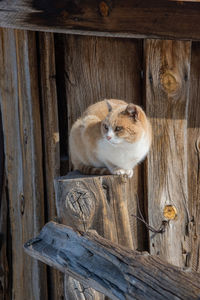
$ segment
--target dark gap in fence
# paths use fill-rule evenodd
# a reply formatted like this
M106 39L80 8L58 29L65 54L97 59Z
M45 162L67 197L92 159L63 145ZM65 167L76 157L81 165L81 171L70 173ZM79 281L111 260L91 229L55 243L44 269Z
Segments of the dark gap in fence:
M146 222L148 223L148 208L147 187L145 175L146 158L145 161L141 163L140 167L139 168L139 175L138 173L140 184L139 186L140 190L138 200L140 207L141 212ZM144 44L143 40L139 40L139 49L141 65L140 72L140 87L141 85L140 94L140 104L142 108L146 111L146 102L144 96L145 98L145 74L144 53ZM148 230L144 224L142 225L140 221L138 221L137 226L142 226L143 248L137 250L145 251L149 251L148 241L149 237ZM137 208L137 212L139 216L138 210Z
M64 35L60 34L54 34L55 50L56 72L57 100L58 98L58 115L59 123L60 145L60 174L61 176L66 174L69 170L69 162L68 141L68 127L67 110L68 112L66 97L67 97L66 93L65 70L65 42Z
M37 60L38 84L39 100L40 98L39 104L40 102L40 110L41 122L42 148L42 158L43 156L42 163L43 176L44 194L44 219L45 223L48 222L49 216L48 217L47 200L47 195L46 176L46 171L45 158L44 160L45 154L45 144L44 137L45 133L44 128L44 118L42 102L42 90L41 83L42 85L40 78L41 80L41 60L40 51L39 34L40 33L36 32L36 46Z
M37 66L37 70L38 76L37 81L38 79L38 90L39 96L40 102L39 100L40 108L41 128L42 151L42 163L43 181L43 185L44 191L43 189L44 197L44 220L46 224L49 220L48 207L47 203L48 199L47 194L46 173L45 154L46 156L45 149L45 142L44 135L45 137L44 122L44 117L42 99L42 88L41 83L42 85L41 78L41 56L40 49L39 34L37 31L35 35L36 40L36 44ZM50 289L52 282L51 283L50 272L51 269L48 265L46 268L47 288L48 299L51 300L51 291Z

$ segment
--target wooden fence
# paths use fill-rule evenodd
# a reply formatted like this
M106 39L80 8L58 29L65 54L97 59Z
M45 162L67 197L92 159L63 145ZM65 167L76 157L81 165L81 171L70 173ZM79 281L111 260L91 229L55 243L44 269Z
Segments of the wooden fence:
M200 119L200 89L200 42L125 38L88 36L39 32L0 28L0 103L2 119L0 123L0 233L0 298L21 300L26 299L66 299L65 283L63 275L30 258L24 253L23 244L32 237L37 235L44 224L56 217L55 196L53 181L55 177L65 175L71 168L68 150L68 136L72 124L88 105L105 98L118 98L141 105L145 110L153 126L153 142L151 151L146 160L136 168L130 187L129 211L130 227L134 242L132 248L158 255L173 264L183 267L190 267L196 271L200 271ZM137 214L137 198L141 210L146 220L153 228L158 229L165 220L168 224L164 234L156 234L150 231L132 215ZM176 209L176 216L170 221L164 217L164 210L172 207ZM183 30L185 37L179 33L178 37L188 38L189 32ZM193 38L199 38L198 28ZM172 32L163 36L174 37ZM91 299L88 295L83 293L86 299ZM4 146L5 160L2 154ZM188 13L193 13L192 6Z

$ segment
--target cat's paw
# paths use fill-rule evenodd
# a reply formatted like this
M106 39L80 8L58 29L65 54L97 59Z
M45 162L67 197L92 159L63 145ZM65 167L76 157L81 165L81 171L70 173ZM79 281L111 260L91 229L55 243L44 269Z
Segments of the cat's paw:
M124 175L126 172L126 170L118 168L114 169L112 172L112 174L117 175Z
M117 168L113 170L112 173L112 174L119 175L127 175L130 179L133 175L133 170L131 169L126 170L124 169Z
M130 179L133 175L133 169L130 169L126 170L126 174Z

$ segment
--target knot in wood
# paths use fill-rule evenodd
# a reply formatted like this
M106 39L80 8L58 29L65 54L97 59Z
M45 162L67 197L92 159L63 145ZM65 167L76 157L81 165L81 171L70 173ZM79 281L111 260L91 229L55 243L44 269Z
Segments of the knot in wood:
M164 208L164 209L163 213L165 218L169 220L175 220L177 217L177 211L175 206L171 205L166 205Z
M101 1L99 5L99 8L101 16L106 17L109 15L109 7L105 1Z
M180 89L180 84L177 78L176 79L176 74L169 71L166 71L165 73L161 75L161 83L164 89L167 93L172 93L178 91L179 87Z
M86 221L90 220L93 216L95 211L95 201L93 195L87 190L83 188L73 188L67 193L66 198L66 208L70 210L74 217L75 217L82 220L82 221Z

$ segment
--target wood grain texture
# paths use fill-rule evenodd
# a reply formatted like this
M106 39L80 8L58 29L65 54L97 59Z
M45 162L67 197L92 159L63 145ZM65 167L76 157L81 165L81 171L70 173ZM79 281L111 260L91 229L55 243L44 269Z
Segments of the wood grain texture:
M38 33L38 51L39 69L40 91L42 114L42 131L44 151L44 155L43 168L45 184L44 183L45 191L45 218L49 221L54 219L56 215L56 210L54 186L53 183L54 179L60 175L60 162L59 139L59 133L58 114L57 101L56 78L55 53L54 48L54 35L51 33ZM64 291L63 288L63 274L55 270L48 270L48 283L49 299L62 299Z
M65 50L65 79L68 114L68 133L73 123L83 112L88 106L100 100L112 98L122 99L128 102L132 102L141 105L142 99L141 83L142 61L142 45L140 41L124 39L99 38L95 37L66 36L63 43ZM131 208L136 207L131 203L135 201L138 194L141 207L143 202L142 180L141 178L142 170L141 166L134 168L133 189L131 201L128 205L130 214L138 214ZM140 223L138 223L134 217L130 217L130 221L132 225L131 231L136 233L138 237L137 246L135 241L136 248L145 249L145 238L139 238L139 236L144 237L145 233Z
M125 40L117 39L89 37L56 35L56 49L65 49L58 53L63 53L63 58L57 58L64 63L60 72L65 76L60 79L64 84L65 88L59 97L66 97L68 122L65 129L62 128L64 124L61 124L63 135L61 135L61 144L65 143L66 137L66 132L69 132L73 123L83 112L88 106L96 102L105 98L113 98L124 99L129 102L134 102L141 105L141 70L142 61L141 44L139 41L124 39ZM137 215L137 210L135 205L137 193L142 203L143 195L141 187L141 168L135 168L134 177L130 186L131 197L128 198L128 203L130 215L129 218L131 226L131 232L135 234L133 238L135 243L135 248L145 249L145 235L143 227L136 220L131 214ZM106 222L104 232L111 232L111 229ZM95 230L101 230L101 224L95 224ZM66 148L65 157L69 157L68 149Z
M200 94L199 90L200 80L200 43L193 43L192 48L191 70L190 85L190 94L188 112L188 130L187 134L188 150L188 203L191 220L189 228L188 228L191 241L191 254L189 258L189 265L195 270L200 271L200 100L199 102Z
M28 254L58 269L71 275L87 285L95 288L115 300L136 299L140 300L155 299L159 300L170 299L178 300L199 299L200 295L200 274L193 272L186 272L165 262L159 258L146 254L135 252L104 239L93 232L81 233L76 233L69 227L63 225L50 222L43 229L38 237L29 241L25 245L25 249Z
M129 192L130 191L131 181L130 179L126 179L122 176L86 176L76 172L72 172L66 177L55 180L56 199L56 203L59 221L63 224L71 226L78 230L86 231L89 229L94 229L101 235L113 241L128 247L133 249L134 245L132 239L129 221L128 210L128 200L131 196Z
M130 249L134 247L129 219L128 208L128 201L131 197L132 183L130 179L125 182L123 177L113 176L88 176L80 175L80 173L72 172L65 178L61 178L55 181L56 198L56 202L59 221L63 224L69 225L78 230L86 231L89 229L97 230L97 232L110 240L126 246ZM65 295L67 299L73 299L77 297L81 290L86 299L104 299L103 295L94 292L93 290L89 290L82 287L78 287L79 283L71 278L65 280L68 287ZM132 203L135 207L136 203ZM134 240L138 240L136 236Z
M60 175L60 164L59 141L59 135L58 114L57 101L56 78L55 53L54 52L54 37L52 33L38 33L39 50L40 72L40 84L42 108L43 133L45 156L45 160L44 164L45 172L47 200L48 218L49 219L56 216L55 198L55 194L53 186L53 182L54 178Z
M37 234L44 223L43 183L42 165L41 130L39 102L35 34L23 31L3 30L1 28L0 35L0 100L2 115L4 136L6 172L8 183L9 210L10 220L10 227L12 242L12 298L17 300L28 299L44 299L47 297L46 283L46 268L37 262L31 261L25 254L22 247L23 243L30 237Z
M142 48L142 44L137 40L92 37L74 36L73 35L67 36L61 35L64 39L65 55L65 69L68 111L69 130L72 124L89 105L106 98L122 99L128 102L134 102L137 104L141 104L141 92Z
M191 46L190 42L151 40L146 40L145 45L146 75L146 111L151 120L153 128L153 142L151 151L148 157L147 170L148 215L150 225L158 229L164 220L168 222L164 234L158 234L150 233L150 248L151 254L158 254L167 261L178 266L188 266L188 261L190 248L188 232L187 228L190 222L190 216L188 210L187 169L187 111L189 86L190 54ZM174 206L177 211L177 217L173 220L164 218L164 210L167 205Z
M95 1L91 0L83 1L65 1L61 0L55 1L22 0L10 1L2 0L0 3L0 26L25 29L57 32L92 35L97 35L120 36L141 38L154 38L187 39L200 40L200 21L199 16L200 8L199 3L183 2L179 2L164 0L160 1L154 0L143 1L131 0L126 1L126 6L123 0L116 0L111 4L112 1Z

